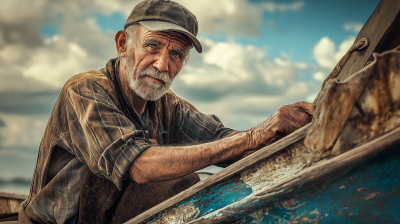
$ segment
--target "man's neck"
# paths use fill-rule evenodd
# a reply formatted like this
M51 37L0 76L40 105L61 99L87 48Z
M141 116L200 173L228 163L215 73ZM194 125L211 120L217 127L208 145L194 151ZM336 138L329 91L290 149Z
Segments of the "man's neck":
M119 65L117 78L121 84L122 90L125 94L129 103L138 114L140 119L143 114L145 110L146 106L147 100L142 99L141 97L134 93L132 89L130 88L128 83L125 78L125 77L122 72L121 68Z

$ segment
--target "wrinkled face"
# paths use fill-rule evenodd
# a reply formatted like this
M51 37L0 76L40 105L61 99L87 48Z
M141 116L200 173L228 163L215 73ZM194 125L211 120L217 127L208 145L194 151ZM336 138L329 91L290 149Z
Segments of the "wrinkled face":
M129 86L137 95L146 100L156 100L163 96L170 87L171 83L182 67L185 59L189 51L190 41L183 35L176 32L152 32L141 26L139 26L136 37L130 37L131 39L127 43L127 54L123 57L121 57L120 63L124 77L129 84Z

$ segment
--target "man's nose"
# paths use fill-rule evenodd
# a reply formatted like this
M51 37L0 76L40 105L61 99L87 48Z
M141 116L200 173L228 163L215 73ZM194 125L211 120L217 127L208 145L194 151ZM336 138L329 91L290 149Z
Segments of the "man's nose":
M168 67L169 54L166 52L160 52L156 57L156 59L154 63L153 62L153 66L157 68L160 72L168 72L169 68Z

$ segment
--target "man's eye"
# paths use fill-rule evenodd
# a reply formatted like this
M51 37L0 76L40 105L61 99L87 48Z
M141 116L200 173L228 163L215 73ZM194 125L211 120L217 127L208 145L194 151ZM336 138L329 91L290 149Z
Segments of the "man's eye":
M149 44L148 46L154 49L155 49L155 45L153 44Z
M180 54L176 53L172 53L172 57L173 56L177 58L180 58L181 57Z

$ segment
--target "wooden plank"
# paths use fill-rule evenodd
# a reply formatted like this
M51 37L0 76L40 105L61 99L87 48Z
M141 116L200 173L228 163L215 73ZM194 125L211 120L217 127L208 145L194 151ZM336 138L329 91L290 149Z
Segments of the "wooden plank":
M19 206L27 197L27 195L10 193L2 192L0 192L0 222L2 223L6 223L3 221L11 221L18 220L18 214Z
M282 139L268 146L261 149L249 156L235 163L221 171L215 174L209 178L198 183L190 188L167 200L152 208L125 223L138 223L142 222L159 213L165 211L165 210L174 206L178 203L189 198L197 193L204 190L208 187L218 183L223 180L250 168L255 165L266 160L276 153L290 145L305 137L306 134L310 126L309 124Z
M18 213L12 213L10 214L6 214L0 215L0 223L2 224L6 224L3 222L10 221L14 221L18 220Z
M20 194L10 193L4 192L0 192L0 197L8 198L13 199L18 199L23 200L27 199L28 195Z
M17 213L19 208L19 206L22 202L23 200L0 197L0 214L6 214Z
M238 219L242 216L248 215L256 210L261 209L278 201L277 199L282 196L287 195L292 192L300 192L306 189L315 188L315 186L323 181L336 179L344 174L356 166L384 151L389 147L400 142L400 128L396 128L396 129L376 139L340 155L324 161L319 162L311 167L305 169L294 176L281 181L281 183L266 188L242 200L194 220L188 223L213 223L230 222Z
M381 53L381 52L392 49L400 44L399 27L400 19L399 15L400 9L400 1L396 0L381 0L359 33L355 41L356 44L361 38L368 38L370 45L366 50L354 52L337 77L340 81L345 79L354 73L362 69L366 64L373 52Z

